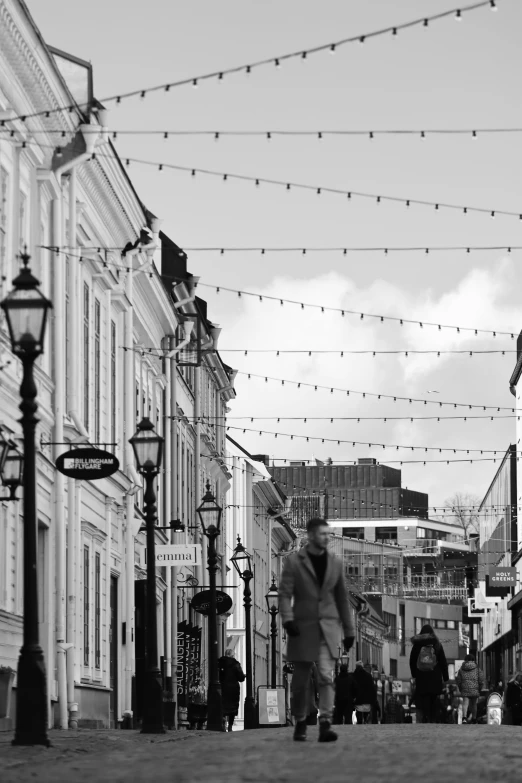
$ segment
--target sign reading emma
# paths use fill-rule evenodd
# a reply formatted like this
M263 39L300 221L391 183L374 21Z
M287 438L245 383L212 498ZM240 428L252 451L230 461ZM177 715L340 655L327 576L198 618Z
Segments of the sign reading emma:
M504 587L516 587L516 567L490 567L489 572L489 581L491 586Z
M119 468L119 461L114 455L106 451L91 447L71 450L60 455L56 460L56 468L64 475L68 477L80 480L96 480L106 478L114 474Z
M156 545L155 550L155 558L156 566L201 565L201 545Z

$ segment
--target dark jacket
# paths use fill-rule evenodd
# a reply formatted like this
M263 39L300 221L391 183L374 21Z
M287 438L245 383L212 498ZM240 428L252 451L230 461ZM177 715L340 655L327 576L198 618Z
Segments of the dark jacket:
M467 661L462 664L456 678L456 682L463 697L478 697L485 686L484 675L475 662L471 661Z
M355 687L355 704L358 705L367 704L375 706L377 699L377 694L375 685L371 674L360 667L357 666L352 676Z
M348 672L340 672L335 683L335 704L353 704L355 697L355 685L353 675Z
M239 683L245 681L245 676L239 663L235 658L228 656L222 656L219 660L219 675L222 691L222 709L223 715L237 715L239 708L240 690Z
M412 648L410 656L410 665L411 677L416 679L415 688L416 695L441 695L444 685L449 679L447 662L443 648L435 634L426 634L419 634L412 637ZM433 645L437 661L435 668L431 671L419 671L417 668L417 661L423 645Z
M510 681L507 686L505 696L505 706L510 712L513 725L522 725L522 687L515 681Z
M385 723L403 723L403 708L398 698L394 695L390 695L386 703L385 712Z

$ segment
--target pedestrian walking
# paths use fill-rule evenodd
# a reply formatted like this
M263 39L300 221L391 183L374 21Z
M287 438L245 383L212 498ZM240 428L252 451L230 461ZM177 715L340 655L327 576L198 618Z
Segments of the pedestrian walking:
M443 647L430 625L426 624L421 628L421 632L411 638L412 647L410 658L410 667L411 675L415 682L415 703L417 708L418 722L431 723L435 722L437 716L438 698L442 693L449 679L447 662Z
M219 677L221 685L222 697L222 713L226 721L228 721L228 732L232 731L234 720L237 715L239 709L240 689L239 683L244 681L245 677L240 664L234 657L232 649L227 649L224 656L219 658Z
M351 725L353 712L355 708L355 685L353 680L353 676L348 670L348 665L342 664L339 673L335 683L335 694L334 723L341 725L344 723Z
M400 702L395 693L391 693L388 697L385 708L383 719L386 724L403 723L404 717L404 712Z
M508 714L511 725L522 726L522 671L517 671L507 684L504 703L504 709Z
M369 673L374 683L374 693L375 697L372 706L371 714L371 718L370 722L374 724L378 724L381 717L381 711L379 703L378 694L377 684L373 677L373 672L371 664L367 662L364 666L365 671Z
M470 723L477 723L477 704L480 693L485 687L485 678L483 673L476 663L474 655L470 653L465 656L465 660L457 674L456 681L463 699L463 723L468 721L468 711L471 715Z
M362 661L357 661L353 676L355 687L355 706L357 721L358 724L368 724L372 722L372 711L375 709L377 700L376 690L372 675L364 668Z
M294 741L305 741L309 700L310 677L313 661L317 663L319 700L319 742L331 742L337 740L337 735L331 728L335 695L333 677L341 628L346 652L353 646L355 635L354 622L346 588L342 561L327 550L330 530L328 523L324 519L314 518L307 523L307 544L298 552L286 558L279 589L279 604L282 621L288 637L287 659L294 663L294 674L292 680L292 708L296 723L294 733Z

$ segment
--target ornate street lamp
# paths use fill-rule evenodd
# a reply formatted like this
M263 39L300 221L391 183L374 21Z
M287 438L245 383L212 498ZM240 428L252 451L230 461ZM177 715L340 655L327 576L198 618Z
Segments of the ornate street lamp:
M23 492L23 567L24 571L23 582L23 642L17 667L17 703L14 745L49 745L47 734L48 708L45 666L43 652L39 644L38 621L37 542L35 427L38 421L36 400L37 392L33 370L35 360L43 351L48 311L52 308L52 303L38 290L39 282L32 274L28 265L30 258L25 252L21 257L24 266L13 283L14 288L0 304L5 314L11 342L11 351L22 361L23 375L20 391L24 447ZM21 479L21 462L16 466L13 458L8 469L17 472ZM6 453L4 471L8 456Z
M16 490L22 484L23 478L23 456L13 442L9 441L5 441L0 452L0 475L3 486L9 489L10 495L7 497L0 498L3 501L15 501L20 499L16 497Z
M279 612L279 598L278 589L275 581L275 577L273 577L271 586L265 598L267 603L268 611L271 616L271 687L275 688L277 684L276 648L277 628L277 616Z
M146 671L144 680L142 733L164 733L163 718L163 685L161 673L158 665L155 546L155 528L157 519L156 496L153 484L161 466L164 439L155 432L154 427L149 418L145 417L138 425L137 432L129 441L134 451L138 470L145 478L144 509L146 528L147 573L147 595L145 619L146 633Z
M207 561L209 574L210 604L208 618L208 647L209 669L209 682L207 702L207 731L223 731L222 700L218 666L217 608L216 575L218 568L217 563L216 540L220 533L222 509L217 503L208 483L206 483L206 491L201 504L197 509L203 532L208 540L208 554Z
M245 630L246 664L246 693L244 705L244 725L245 729L255 728L255 707L253 695L252 668L251 611L252 602L251 597L250 581L253 577L252 562L251 556L244 547L238 535L236 546L231 561L244 584Z

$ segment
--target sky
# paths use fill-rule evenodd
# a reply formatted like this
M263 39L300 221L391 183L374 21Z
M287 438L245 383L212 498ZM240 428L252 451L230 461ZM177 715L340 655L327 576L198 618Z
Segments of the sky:
M189 269L204 283L309 303L425 321L518 333L522 327L519 303L521 251L390 252L224 253L189 250L210 247L345 247L522 246L522 222L516 217L467 213L342 196L196 175L131 164L129 173L143 202L164 221L161 229L189 253ZM514 418L425 421L362 421L362 417L457 415L460 409L332 393L331 387L442 401L512 407L508 381L515 363L515 340L348 316L201 288L198 293L209 302L209 317L223 328L218 347L224 361L241 372L236 379L237 398L230 406L230 434L252 453L267 453L274 458L351 460L371 456L381 461L442 458L447 455L368 445L379 444L498 450L497 460L516 436ZM107 105L110 130L342 130L522 128L519 79L522 4L516 0L497 0L498 13L486 8L408 30L291 61L200 83ZM459 6L456 0L196 0L186 3L92 0L80 19L77 4L54 0L28 0L29 8L47 43L93 62L96 98L204 74L365 33ZM225 173L466 206L522 213L522 168L519 146L522 133L419 137L415 136L257 137L174 137L120 136L116 143L119 155ZM402 465L402 486L429 493L430 505L440 505L457 491L484 496L500 462ZM429 350L507 350L505 355L382 356L339 354L344 350ZM250 378L245 373L323 385L324 391ZM280 354L282 350L339 350L337 355ZM316 437L319 441L284 438L283 433ZM330 421L330 417L361 417L361 421ZM252 422L235 417L276 417ZM243 353L273 348L274 353ZM314 416L328 420L302 422Z

